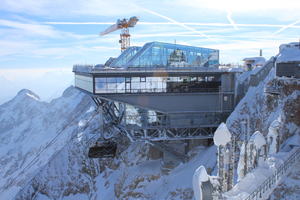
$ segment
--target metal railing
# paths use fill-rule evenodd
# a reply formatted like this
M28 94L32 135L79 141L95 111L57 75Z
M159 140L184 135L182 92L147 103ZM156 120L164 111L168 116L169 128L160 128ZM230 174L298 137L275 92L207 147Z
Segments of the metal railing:
M274 68L274 59L271 58L271 59L267 61L264 65L256 70L251 71L248 77L243 80L238 82L238 84L237 82L239 90L238 93L240 95L245 95L250 87L255 87L259 85L259 83L265 79L273 68Z
M275 183L275 185L280 181L280 177L285 173L286 173L289 168L300 158L300 148L298 148L280 167L271 175L256 189L244 199L246 200L261 199L263 194L269 190Z
M193 71L214 72L226 72L226 70L222 70L218 68L218 65L214 66L204 67L200 65L194 64L196 65L192 65L190 64L177 66L157 65L145 65L141 67L139 66L131 66L127 68L112 67L102 66L96 67L96 65L86 64L76 64L74 65L73 66L73 72L81 72L90 73L94 72L101 73L105 73L109 72L111 73L116 72L114 73L127 72L178 72L189 72Z
M96 89L95 93L98 94L120 94L118 93L127 94L137 94L144 93L148 94L153 93L215 93L219 92L219 89L217 88L171 88L159 88L139 89L120 89L116 88L112 89L108 89L104 88L105 89L100 88L102 89ZM226 93L233 93L234 91L227 90Z
M253 74L251 72L250 79L250 86L257 86L260 82L264 80L274 66L274 61L271 59L265 63L257 72Z

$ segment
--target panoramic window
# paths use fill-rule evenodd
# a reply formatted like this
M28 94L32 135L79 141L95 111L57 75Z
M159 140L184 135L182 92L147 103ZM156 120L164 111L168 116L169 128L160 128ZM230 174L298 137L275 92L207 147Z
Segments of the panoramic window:
M139 68L143 67L152 68L157 68L178 67L182 68L191 67L217 67L219 62L219 52L218 50L196 47L187 46L175 44L171 44L156 42L148 43L143 46L139 51L128 63L129 63L127 67L134 68Z

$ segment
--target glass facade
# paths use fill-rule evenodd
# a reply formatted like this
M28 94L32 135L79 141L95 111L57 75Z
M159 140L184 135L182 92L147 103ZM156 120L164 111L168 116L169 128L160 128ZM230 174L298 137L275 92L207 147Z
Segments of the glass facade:
M101 78L95 78L95 93L125 93L125 78L123 77L105 77Z
M218 67L219 59L219 51L214 49L210 49L197 47L187 46L175 44L162 43L158 42L152 42L144 45L124 66L126 68L157 68L180 67Z
M75 74L75 85L80 88L93 93L99 94L110 93L160 93L164 92L175 93L181 93L185 92L189 93L194 92L217 92L221 83L221 75L207 76L203 75L203 77L183 76L171 76L167 73L161 76L155 73L150 77L148 75L143 77L132 74L128 75L123 75L125 77L114 77L113 73L108 73L106 78L104 75L94 75L94 80L92 77ZM144 70L150 69L159 70L163 68L164 70L178 68L179 70L184 69L204 68L213 67L218 67L219 59L219 50L173 44L154 42L146 43L142 48L138 47L128 47L118 58L113 61L109 67L113 69L116 68ZM116 73L115 76L122 76L123 73ZM87 73L91 73L95 71L87 71ZM113 70L110 72L118 72Z
M171 115L159 114L154 111L150 110L146 110L143 112L139 111L139 109L134 107L129 108L132 110L136 110L136 112L131 114L127 116L126 123L126 124L124 119L122 120L122 124L124 125L135 125L143 127L150 126L179 126L177 125L186 126L201 126L209 124L212 125L219 125L222 119L223 118L221 114L216 113L196 114L183 114Z
M119 68L126 64L138 51L138 50L142 48L141 47L137 47L133 46L135 47L129 47L115 60L108 66L114 68Z
M99 94L100 93L159 93L163 92L174 93L179 93L204 92L218 92L221 85L221 75L216 75L212 76L192 77L188 76L164 77L100 77L95 78L95 92Z

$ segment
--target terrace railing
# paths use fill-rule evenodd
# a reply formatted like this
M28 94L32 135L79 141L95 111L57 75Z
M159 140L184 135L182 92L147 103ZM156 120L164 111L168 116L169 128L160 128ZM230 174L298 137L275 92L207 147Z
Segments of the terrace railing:
M206 67L201 66L201 65L184 63L180 65L168 65L170 66L164 65L145 65L141 67L139 66L130 66L126 68L111 67L107 67L103 65L99 66L100 65L89 65L79 64L73 65L73 72L78 72L91 73L95 72L100 73L112 73L117 72L115 73L126 72L166 72L164 71L171 72L183 72L196 71L220 72L224 71L220 69L219 70L218 65Z
M277 185L280 180L280 177L285 173L292 167L295 162L299 161L300 155L300 148L298 148L280 167L271 175L257 188L250 194L244 199L247 200L253 200L262 199L263 194L272 189L272 185L273 186Z

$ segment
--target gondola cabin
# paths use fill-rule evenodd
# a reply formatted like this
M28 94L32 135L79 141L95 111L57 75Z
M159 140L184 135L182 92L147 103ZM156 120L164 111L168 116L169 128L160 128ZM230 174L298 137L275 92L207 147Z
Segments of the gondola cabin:
M97 141L90 147L88 155L89 158L111 158L115 157L117 148L117 143L115 142L99 142Z

